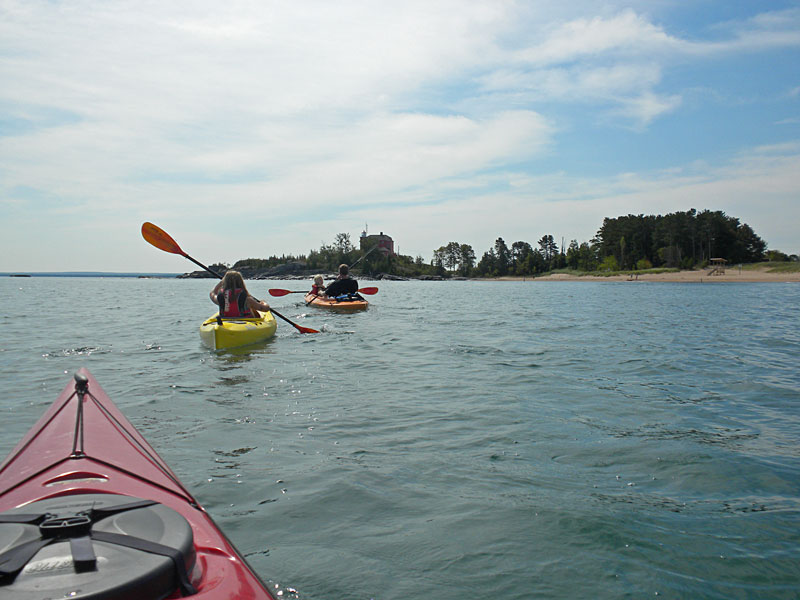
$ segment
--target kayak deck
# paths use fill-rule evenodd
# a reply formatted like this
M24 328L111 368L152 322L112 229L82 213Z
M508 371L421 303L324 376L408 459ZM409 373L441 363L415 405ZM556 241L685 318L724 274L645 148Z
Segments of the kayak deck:
M224 318L220 324L217 318L217 312L203 322L200 327L200 336L204 345L213 350L220 350L252 344L264 341L274 336L277 328L277 323L271 311L261 314L261 318L238 318L234 319Z
M120 505L120 500L149 502L168 521L188 523L189 549L185 563L193 598L208 600L274 600L263 583L165 462L117 408L86 369L82 369L0 466L0 513L35 512L39 507L90 504L90 512L105 502ZM124 573L136 565L114 563L115 550L102 540L111 535L96 531L100 526L93 523L89 534L97 557L95 568L82 572L74 548L70 562L69 551L73 543L57 538L67 550L56 561L57 568L48 565L47 557L13 575L0 577L0 594L5 598L46 597L45 591L75 589L68 586L80 587L88 596L93 586L107 586L114 573ZM17 531L22 525L8 524L9 517L0 514L0 556L5 550L3 540L21 538ZM91 598L129 598L118 591L102 593ZM181 590L157 594L158 598L181 598ZM131 552L146 555L139 562L153 561L152 555L139 548ZM145 508L127 512L120 519L132 519ZM135 532L157 528L135 525ZM124 581L121 589L128 589L129 583ZM179 577L170 574L176 585ZM172 558L175 566L183 562ZM5 568L4 560L0 560L0 568ZM31 588L38 591L30 597Z
M305 301L307 305L343 311L349 311L366 310L368 307L368 301L359 296L351 299L340 299L326 297L322 297L309 293L305 297Z

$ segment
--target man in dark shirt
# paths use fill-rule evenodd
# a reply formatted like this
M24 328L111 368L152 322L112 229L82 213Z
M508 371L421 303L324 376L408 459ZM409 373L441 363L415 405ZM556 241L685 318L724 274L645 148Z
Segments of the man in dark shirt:
M339 268L339 274L336 280L326 288L325 293L328 297L334 297L346 294L355 294L358 290L358 281L349 277L349 267L345 264L341 264Z

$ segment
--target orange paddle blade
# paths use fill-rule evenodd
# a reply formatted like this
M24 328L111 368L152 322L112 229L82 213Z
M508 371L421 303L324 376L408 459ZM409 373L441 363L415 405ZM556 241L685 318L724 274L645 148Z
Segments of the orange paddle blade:
M319 331L314 329L298 325L297 328L301 333L320 333Z
M373 295L379 292L378 287L365 287L367 288L362 288L357 291L360 293L369 295Z
M144 239L153 246L167 252L186 256L185 254L171 236L157 226L149 222L145 222L142 226L141 232Z

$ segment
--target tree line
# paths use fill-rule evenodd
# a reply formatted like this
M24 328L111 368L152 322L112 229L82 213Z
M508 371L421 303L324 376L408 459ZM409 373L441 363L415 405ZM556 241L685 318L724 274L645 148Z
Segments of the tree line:
M501 237L478 259L472 245L455 242L450 242L433 251L431 262L427 264L422 256L411 257L402 255L386 256L371 249L355 248L348 233L338 233L332 244L325 244L305 255L285 255L239 261L232 267L245 272L265 270L289 263L297 263L308 271L335 272L340 264L355 266L358 272L369 275L388 274L409 277L431 276L442 277L477 277L532 276L560 269L569 269L580 272L641 270L659 267L687 269L704 266L713 258L724 258L730 264L758 262L764 260L798 260L779 251L767 251L767 245L749 225L720 211L691 210L663 215L629 215L605 219L594 238L580 243L573 238L566 247L562 237L560 245L552 234L543 235L534 245L525 241L515 241L509 246Z
M286 273L308 272L329 273L338 271L339 264L353 265L355 272L371 275L388 274L406 277L435 276L447 276L446 270L426 263L422 256L413 257L401 255L388 256L369 248L363 250L354 246L348 233L337 233L332 244L323 243L318 250L311 249L307 255L274 255L267 258L248 258L237 261L232 266L222 262L216 264L211 267L221 271L231 268L240 271L247 277L281 267L293 267Z
M711 258L724 258L729 264L758 262L769 258L775 260L788 260L792 258L779 251L767 251L767 245L750 226L720 211L691 210L663 215L630 215L613 218L605 218L595 237L591 241L581 243L573 239L566 248L563 239L559 246L553 235L544 235L538 241L536 247L525 241L512 242L510 248L501 237L482 256L476 265L470 248L453 241L433 252L433 265L441 265L451 273L466 276L531 276L559 269L570 269L584 272L642 270L656 267L689 269L708 264Z

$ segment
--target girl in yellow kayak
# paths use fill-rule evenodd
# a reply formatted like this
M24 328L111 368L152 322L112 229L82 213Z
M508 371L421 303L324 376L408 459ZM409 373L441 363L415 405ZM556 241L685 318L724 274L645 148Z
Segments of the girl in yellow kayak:
M250 295L246 288L241 272L229 269L210 293L210 299L219 306L219 316L223 318L260 318L259 311L266 312L270 310L269 304L259 300Z

